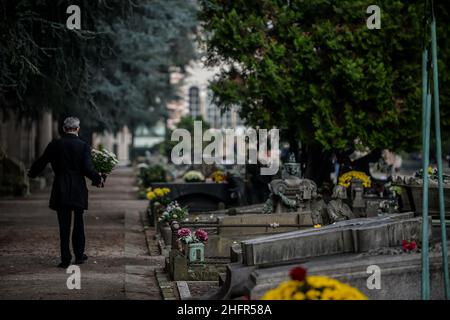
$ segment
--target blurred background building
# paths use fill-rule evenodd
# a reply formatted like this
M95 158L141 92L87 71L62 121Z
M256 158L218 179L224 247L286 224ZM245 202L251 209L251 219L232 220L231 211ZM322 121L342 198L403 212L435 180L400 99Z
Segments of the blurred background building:
M179 70L174 69L170 79L174 85L179 85L179 94L180 100L171 102L167 105L168 111L168 121L167 119L168 128L174 129L183 116L189 115L194 118L201 117L213 128L218 129L243 127L243 123L238 114L239 110L237 106L228 111L222 112L220 108L213 102L213 94L209 86L209 82L214 79L219 70L208 68L203 64L201 60L194 60L187 68L187 72L183 75Z

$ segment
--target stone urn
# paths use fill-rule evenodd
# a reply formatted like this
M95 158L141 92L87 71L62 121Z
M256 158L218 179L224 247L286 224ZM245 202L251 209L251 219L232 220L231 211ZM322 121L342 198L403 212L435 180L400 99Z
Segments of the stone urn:
M166 207L161 204L162 203L150 201L149 208L149 221L151 226L155 226L156 227L158 223L158 219Z
M186 257L190 264L191 263L203 263L204 261L205 244L200 242L196 242L196 243L183 244L183 250Z
M363 182L359 179L352 179L351 182L350 192L351 196L351 203L353 212L358 216L364 216L366 213L366 202L363 198L364 190Z
M172 231L170 225L170 223L166 221L162 221L161 223L160 221L160 232L163 240L166 246L171 246L172 244Z

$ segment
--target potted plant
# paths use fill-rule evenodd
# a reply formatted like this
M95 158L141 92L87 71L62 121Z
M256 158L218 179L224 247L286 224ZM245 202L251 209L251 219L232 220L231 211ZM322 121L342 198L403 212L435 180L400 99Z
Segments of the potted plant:
M208 240L208 233L202 229L197 229L193 234L190 229L186 228L181 228L178 232L179 241L183 244L183 249L184 253L187 257L190 263L198 263L204 262L204 250L205 244Z
M177 201L173 201L168 204L165 209L162 213L158 220L160 228L160 231L166 245L172 245L172 233L170 223L175 220L180 221L186 218L188 214L188 209L180 207Z
M150 187L146 189L146 197L149 201L148 211L149 213L149 218L152 226L156 225L156 219L161 215L165 208L170 202L170 199L168 195L171 191L169 188L157 188L153 189Z
M346 188L350 187L353 181L356 180L360 180L364 188L370 188L371 186L371 182L370 177L365 174L364 172L356 171L349 171L340 176L339 179L338 184L345 187Z
M223 172L219 170L216 170L211 176L212 181L216 183L222 183L226 182L226 174Z
M152 183L159 182L166 182L166 178L167 172L165 168L161 165L157 164L149 166L142 166L140 169L139 177L141 181L141 184L145 187L149 187Z

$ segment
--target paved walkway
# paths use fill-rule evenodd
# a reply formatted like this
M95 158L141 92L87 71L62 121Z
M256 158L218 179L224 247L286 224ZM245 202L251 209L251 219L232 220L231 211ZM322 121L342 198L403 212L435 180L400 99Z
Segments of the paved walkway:
M86 252L89 257L88 263L81 265L81 290L68 290L66 283L69 276L64 269L55 268L59 261L59 238L56 214L48 208L49 192L33 195L23 199L0 199L0 299L161 299L155 276L155 269L163 268L164 258L160 256L149 256L140 213L146 208L146 200L137 200L133 188L133 176L130 168L117 169L108 179L104 189L90 188L90 209L85 216L86 238Z

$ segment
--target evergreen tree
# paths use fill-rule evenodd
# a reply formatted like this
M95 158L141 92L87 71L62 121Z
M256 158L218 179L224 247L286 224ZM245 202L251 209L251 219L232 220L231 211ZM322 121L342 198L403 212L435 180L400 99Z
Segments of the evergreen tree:
M194 57L193 40L196 23L196 4L192 1L175 0L115 1L95 1L81 0L77 1L27 0L0 0L0 111L11 111L22 118L36 118L46 109L63 119L68 113L81 117L85 131L109 129L114 130L124 125L133 126L140 123L151 124L163 115L166 101L175 98L175 88L170 82L170 68L176 66L182 67ZM69 30L66 26L67 15L66 10L69 5L78 5L81 10L81 30Z
M133 127L142 124L151 125L166 116L166 102L177 99L177 87L170 82L170 76L172 68L177 68L181 71L195 56L195 52L192 38L195 33L197 24L196 15L196 8L193 2L181 0L153 0L151 1L142 1L133 11L129 18L116 23L104 25L106 35L110 34L113 39L113 47L116 55L107 61L105 69L98 73L96 84L91 88L96 99L98 106L111 116L109 126L116 127L125 123Z

